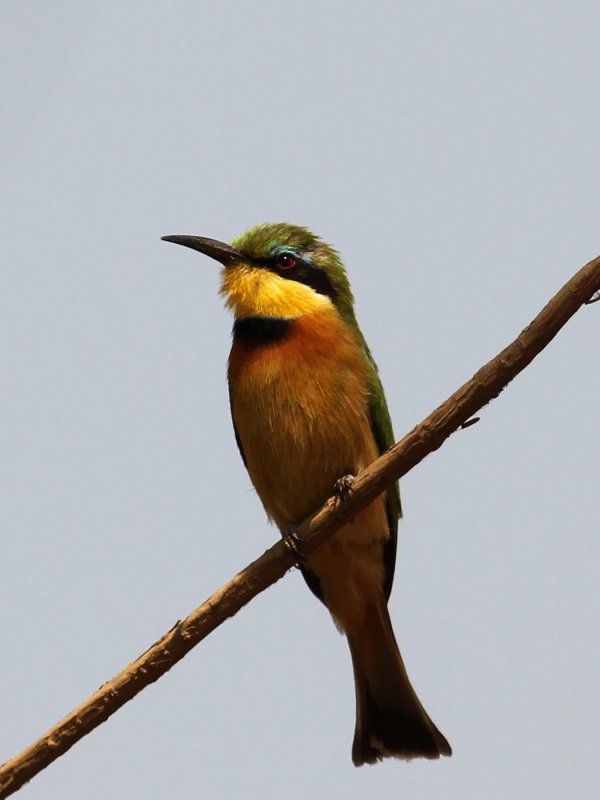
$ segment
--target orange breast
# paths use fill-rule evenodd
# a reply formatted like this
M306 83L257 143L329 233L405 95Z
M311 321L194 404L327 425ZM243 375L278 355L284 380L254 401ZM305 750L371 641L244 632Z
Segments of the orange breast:
M289 523L298 523L315 510L332 494L335 481L343 475L357 472L376 458L378 453L371 427L368 403L369 366L365 356L334 310L328 309L293 320L286 337L275 342L251 345L235 340L230 356L229 373L233 419L245 456L250 477L268 514L280 528ZM380 497L326 542L308 561L309 567L319 578L325 602L340 628L346 631L360 630L366 606L380 601L383 595L384 568L382 547L389 534L384 498Z
M331 495L335 480L344 474L356 472L376 457L377 451L371 430L368 407L368 366L365 356L335 310L331 308L292 320L288 335L280 341L253 346L235 340L230 356L228 376L230 383L233 419L247 462L249 474L267 512L279 526L300 521Z

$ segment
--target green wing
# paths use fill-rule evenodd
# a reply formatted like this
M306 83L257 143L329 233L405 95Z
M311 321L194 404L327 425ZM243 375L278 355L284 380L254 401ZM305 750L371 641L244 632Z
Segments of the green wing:
M365 350L372 369L372 378L369 388L369 407L372 430L380 455L395 443L392 424L382 384L378 374L377 367L365 342ZM397 480L386 494L386 506L390 535L384 546L385 579L384 586L385 596L389 598L393 582L396 558L398 521L402 514L399 485Z

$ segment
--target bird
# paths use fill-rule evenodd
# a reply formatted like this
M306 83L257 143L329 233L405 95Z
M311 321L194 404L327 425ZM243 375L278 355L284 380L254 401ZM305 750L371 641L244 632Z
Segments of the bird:
M378 369L356 319L353 294L340 253L305 226L283 223L264 223L247 230L229 244L197 235L168 235L161 239L196 250L222 264L220 293L234 317L227 373L231 414L238 448L252 483L269 518L285 536L329 498L341 479L348 481L394 443L392 425ZM375 763L387 757L434 759L452 754L450 745L427 714L411 684L395 638L388 610L396 559L398 519L402 515L398 482L338 531L315 552L295 560L310 590L328 609L337 627L347 637L355 680L356 722L351 758L356 766Z

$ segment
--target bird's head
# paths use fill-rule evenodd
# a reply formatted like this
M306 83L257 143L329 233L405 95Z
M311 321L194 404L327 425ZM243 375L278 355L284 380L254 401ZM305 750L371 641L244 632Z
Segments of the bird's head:
M235 239L231 245L203 237L183 235L164 236L164 240L187 246L215 259L223 265L221 293L237 319L254 316L293 318L333 305L347 322L354 321L353 298L344 267L338 253L307 228L286 223L265 223L248 230Z

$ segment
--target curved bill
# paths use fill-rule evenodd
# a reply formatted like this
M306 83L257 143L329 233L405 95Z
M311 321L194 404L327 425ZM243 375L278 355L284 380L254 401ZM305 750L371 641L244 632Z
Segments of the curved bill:
M162 240L182 245L198 251L218 261L223 265L227 266L233 263L248 262L248 257L228 244L212 239L198 236L188 235L168 235L161 237Z

